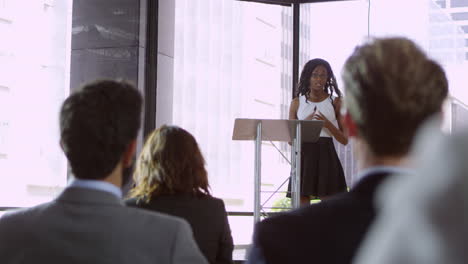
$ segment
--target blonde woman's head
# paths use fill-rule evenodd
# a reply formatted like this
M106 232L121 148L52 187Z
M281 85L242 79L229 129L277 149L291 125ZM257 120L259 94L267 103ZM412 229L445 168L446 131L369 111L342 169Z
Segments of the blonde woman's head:
M176 126L163 126L152 132L147 139L139 157L137 161L134 176L135 186L130 192L130 197L134 197L140 200L148 201L154 196L166 194L188 194L196 196L210 195L207 174L205 167L205 162L195 138L188 131Z

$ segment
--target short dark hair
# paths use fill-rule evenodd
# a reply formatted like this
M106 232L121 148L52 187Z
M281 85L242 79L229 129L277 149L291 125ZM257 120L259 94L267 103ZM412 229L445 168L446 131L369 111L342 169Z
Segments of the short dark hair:
M188 131L176 126L166 126L165 125L151 133L146 141L136 164L136 168L134 176L135 186L130 192L130 197L135 197L139 200L150 201L154 196L169 194L187 194L195 196L210 196L209 186L207 174L205 167L205 161L195 138Z
M62 105L60 112L60 124L61 144L75 177L83 179L102 179L109 175L118 163L129 144L136 139L140 124L140 119L142 104L142 97L138 90L132 85L124 81L100 80L85 85L66 99Z
M346 90L345 102L352 119L356 122L359 134L368 144L372 152L376 155L402 155L407 154L417 130L422 123L429 117L442 110L442 105L448 94L448 82L443 69L440 65L430 58L411 40L404 38L384 38L375 40L356 48L352 55L347 59L343 71L343 78Z

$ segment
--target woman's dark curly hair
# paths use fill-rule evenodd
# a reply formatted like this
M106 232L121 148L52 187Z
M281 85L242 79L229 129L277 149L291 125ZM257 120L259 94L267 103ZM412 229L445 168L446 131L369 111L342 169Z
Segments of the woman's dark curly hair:
M316 58L309 61L305 64L301 73L299 82L297 88L296 96L300 96L302 95L306 96L306 99L309 99L310 87L310 79L314 70L317 66L323 66L327 69L328 78L326 83L324 87L324 91L332 98L333 92L336 93L337 97L342 97L342 94L338 87L334 74L329 63L321 58Z

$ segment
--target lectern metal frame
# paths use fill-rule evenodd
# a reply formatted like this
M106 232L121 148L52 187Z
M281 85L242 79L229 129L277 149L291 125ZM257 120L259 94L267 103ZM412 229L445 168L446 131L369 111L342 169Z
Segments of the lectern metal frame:
M293 146L294 153L295 159L295 167L293 168L294 172L294 178L292 181L292 186L294 190L291 195L292 199L292 204L293 208L298 208L300 205L300 201L301 179L301 149L302 145L301 134L301 128L302 130L301 122L297 122L296 125L296 133Z
M301 183L300 179L301 163L301 144L304 142L314 142L318 140L323 125L323 121L315 120L311 121L297 120L252 119L236 119L233 134L233 140L255 140L254 192L254 222L260 221L262 208L261 203L261 145L263 140L292 142L291 159L291 170L292 172L291 179L292 205L294 209L300 207L300 195ZM306 131L305 135L301 134Z
M256 131L255 148L255 162L254 195L254 222L258 222L260 220L261 204L261 153L262 147L261 149L262 139L262 122L258 122Z

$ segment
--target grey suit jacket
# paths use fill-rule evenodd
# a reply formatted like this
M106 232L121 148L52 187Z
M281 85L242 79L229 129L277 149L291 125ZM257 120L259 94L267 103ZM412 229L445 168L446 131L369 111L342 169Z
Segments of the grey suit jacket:
M136 264L141 263L207 263L197 246L193 238L192 232L187 222L179 218L139 209L127 207L115 196L106 192L82 188L68 188L54 201L34 207L6 214L0 218L0 263L109 263L115 264L124 263Z

